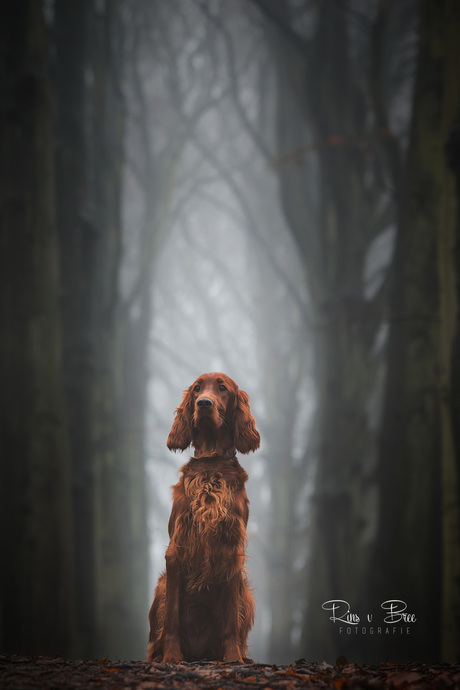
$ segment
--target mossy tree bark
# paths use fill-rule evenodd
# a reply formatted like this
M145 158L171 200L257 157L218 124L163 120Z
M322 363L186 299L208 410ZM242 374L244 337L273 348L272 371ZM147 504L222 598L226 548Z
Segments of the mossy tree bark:
M2 192L0 208L1 228L0 273L1 278L0 401L2 412L0 439L1 468L0 473L0 525L2 542L1 591L2 648L16 652L67 655L76 650L73 534L70 456L62 381L57 234L56 229L52 121L47 42L42 3L34 0L19 0L5 9L0 36L2 55L0 64L2 92L0 177Z
M121 212L125 109L122 89L124 68L123 41L127 27L122 24L118 2L112 2L103 7L86 2L57 0L55 20L56 54L55 64L58 141L58 210L61 254L67 401L70 409L76 522L77 578L79 625L87 656L120 656L138 658L143 654L146 637L148 550L145 497L144 446L145 375L147 330L139 330L139 322L150 322L149 302L141 311L141 318L134 323L121 301L120 278L123 262ZM142 294L151 292L146 284Z
M388 377L379 464L381 504L377 539L373 590L382 600L395 597L405 600L418 618L403 645L385 639L385 649L392 659L435 659L454 660L458 650L459 618L458 447L455 443L455 429L459 421L455 417L455 333L458 329L458 264L454 251L458 236L458 188L449 161L458 174L458 151L455 134L460 108L460 87L458 82L460 10L455 0L444 0L435 4L426 0L421 3L419 57L412 130L398 244L395 263Z

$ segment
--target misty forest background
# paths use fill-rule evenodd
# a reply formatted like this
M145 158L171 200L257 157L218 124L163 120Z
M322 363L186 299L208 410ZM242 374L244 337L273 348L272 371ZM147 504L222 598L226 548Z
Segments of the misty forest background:
M188 456L169 453L164 444L183 389L204 371L224 370L248 393L262 438L261 450L240 460L250 475L249 569L257 601L257 621L250 640L253 659L281 663L300 658L333 662L342 653L352 661L458 660L460 625L459 463L460 459L460 3L452 0L17 0L4 9L0 30L1 109L0 386L0 649L11 653L143 659L147 640L147 613L166 547L171 485ZM340 634L321 604L330 599L346 599L368 629L367 612L377 624L381 602L401 598L417 619L403 635Z

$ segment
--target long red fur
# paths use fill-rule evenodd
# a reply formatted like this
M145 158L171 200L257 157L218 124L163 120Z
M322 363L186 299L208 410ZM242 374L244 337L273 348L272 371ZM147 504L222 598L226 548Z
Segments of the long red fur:
M174 663L204 659L242 662L248 655L247 638L254 620L254 602L245 569L246 528L249 512L245 483L248 477L235 456L236 450L246 454L259 448L260 438L250 411L248 395L223 373L208 373L201 376L185 391L166 444L173 450L183 450L191 444L195 449L194 457L182 467L180 480L173 488L173 504L168 528L170 540L166 553L166 571L160 576L149 615L150 630L147 660Z

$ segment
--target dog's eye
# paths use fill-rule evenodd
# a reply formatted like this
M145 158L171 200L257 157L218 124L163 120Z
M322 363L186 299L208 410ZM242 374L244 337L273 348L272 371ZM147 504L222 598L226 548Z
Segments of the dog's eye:
M194 388L194 390L195 392L199 392L200 390L200 385L196 385Z
M219 386L219 391L226 391L227 389L225 385L221 384Z

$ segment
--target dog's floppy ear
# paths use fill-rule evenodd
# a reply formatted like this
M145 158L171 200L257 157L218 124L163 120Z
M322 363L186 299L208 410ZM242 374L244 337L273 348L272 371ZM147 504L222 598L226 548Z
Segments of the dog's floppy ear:
M235 435L234 444L236 449L240 452L244 454L254 451L259 448L260 442L260 436L255 427L255 421L251 413L249 403L249 397L245 391L238 390L235 414Z
M171 450L185 450L191 444L192 440L191 396L191 387L184 391L182 402L176 410L175 417L172 427L167 440L167 447Z

